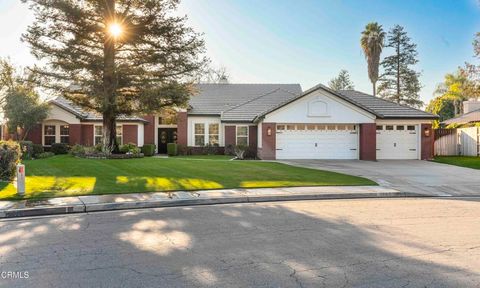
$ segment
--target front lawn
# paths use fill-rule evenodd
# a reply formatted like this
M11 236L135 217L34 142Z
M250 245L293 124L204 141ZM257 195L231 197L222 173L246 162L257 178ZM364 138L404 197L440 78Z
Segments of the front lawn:
M435 162L453 165L459 166L476 169L480 169L480 157L468 156L436 156L434 160Z
M208 189L276 187L295 186L357 185L377 185L372 180L331 172L295 167L279 163L256 161L231 161L224 157L192 157L157 158L153 157L136 159L120 160L84 159L63 155L45 159L25 161L27 178L26 180L27 190L25 198L39 198L67 196L143 192L153 191L196 190ZM16 199L14 185L0 182L0 199Z

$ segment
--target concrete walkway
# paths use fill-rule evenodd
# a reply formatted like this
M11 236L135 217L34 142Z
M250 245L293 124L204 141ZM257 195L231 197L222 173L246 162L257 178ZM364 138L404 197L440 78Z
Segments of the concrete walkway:
M0 218L24 217L57 214L80 213L126 209L163 207L214 204L259 202L276 201L335 199L376 198L412 197L427 196L419 193L405 193L391 188L379 186L320 186L316 187L264 188L260 189L233 189L217 190L165 192L125 194L115 194L92 196L64 197L37 201L28 200L18 201L0 201Z

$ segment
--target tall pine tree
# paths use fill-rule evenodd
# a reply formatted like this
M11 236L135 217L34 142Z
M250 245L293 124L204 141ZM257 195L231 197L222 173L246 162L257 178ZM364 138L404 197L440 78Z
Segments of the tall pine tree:
M416 49L417 45L412 43L403 27L399 25L395 25L388 34L386 47L393 49L393 55L385 57L381 64L383 72L380 78L380 84L378 88L378 93L382 98L390 100L400 104L407 105L413 107L420 107L424 104L420 99L419 93L421 88L419 80L420 73L413 70L413 66L418 63L418 53Z
M353 90L354 88L353 82L350 80L350 76L347 70L342 69L337 77L334 78L330 80L328 84L331 89L335 91L344 90Z
M122 114L129 115L158 111L163 107L184 105L192 92L189 81L195 77L207 61L204 55L204 43L198 34L185 25L186 17L174 16L179 0L80 0L21 0L28 3L35 14L36 19L21 39L30 45L33 55L47 65L40 67L35 67L35 72L43 78L45 87L53 88L78 105L98 112L103 115L104 150L115 151L119 148L116 141L116 117Z

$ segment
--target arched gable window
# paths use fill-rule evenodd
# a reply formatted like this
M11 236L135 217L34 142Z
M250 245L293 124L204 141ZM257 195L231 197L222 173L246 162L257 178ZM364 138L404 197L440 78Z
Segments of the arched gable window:
M308 103L308 116L311 117L322 117L329 116L328 105L326 102L319 100L314 100Z

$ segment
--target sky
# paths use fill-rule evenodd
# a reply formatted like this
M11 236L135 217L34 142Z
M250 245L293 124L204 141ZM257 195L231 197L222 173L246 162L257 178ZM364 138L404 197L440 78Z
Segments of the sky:
M427 103L433 96L433 91L446 73L453 72L466 62L474 62L472 43L475 33L480 31L480 6L476 0L387 0L205 0L182 0L178 12L188 16L188 25L194 28L196 32L202 33L206 43L207 55L212 61L213 66L227 68L231 83L300 83L305 90L319 83L327 84L342 69L348 70L357 90L371 93L372 88L367 73L367 64L359 44L360 33L368 22L377 21L387 31L396 24L404 26L408 34L417 45L419 62L415 69L423 74L420 79L422 84L421 99ZM9 57L16 64L22 66L32 65L36 61L30 54L28 46L19 40L21 35L34 18L27 5L17 0L0 0L0 57ZM388 56L391 52L386 48L381 56Z

